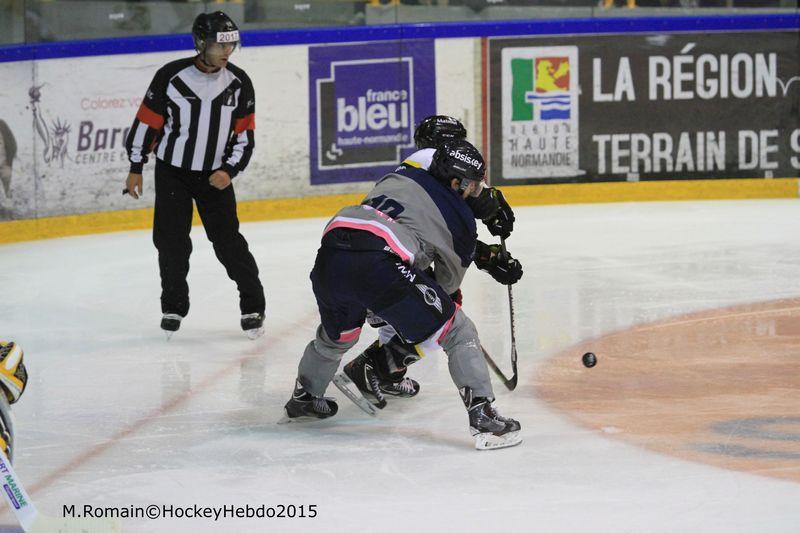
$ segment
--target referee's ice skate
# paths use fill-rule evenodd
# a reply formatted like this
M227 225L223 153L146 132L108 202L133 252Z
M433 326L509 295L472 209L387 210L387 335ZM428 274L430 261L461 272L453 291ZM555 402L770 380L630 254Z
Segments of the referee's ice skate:
M179 330L183 316L173 313L164 313L161 320L160 327L165 333L167 340L170 340L172 336L175 332Z
M264 318L264 313L250 313L242 315L241 320L241 328L249 339L254 340L264 335L265 331L263 326Z

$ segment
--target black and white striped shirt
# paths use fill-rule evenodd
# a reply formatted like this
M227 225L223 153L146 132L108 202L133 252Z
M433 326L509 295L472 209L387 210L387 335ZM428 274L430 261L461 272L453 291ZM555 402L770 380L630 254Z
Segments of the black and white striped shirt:
M187 170L208 172L219 169L226 170L232 178L247 166L254 146L255 98L252 83L244 71L230 63L216 72L206 73L197 68L192 57L168 63L157 72L138 111L126 141L126 145L132 172L141 173L149 152L154 150L158 159L173 166Z

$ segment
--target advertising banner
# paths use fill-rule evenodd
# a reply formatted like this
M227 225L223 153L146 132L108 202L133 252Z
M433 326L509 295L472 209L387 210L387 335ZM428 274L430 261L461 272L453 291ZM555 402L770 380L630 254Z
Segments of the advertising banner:
M578 76L578 48L574 46L542 46L538 47L510 47L502 49L502 81L505 92L502 99L502 136L505 141L502 146L503 176L508 179L543 178L576 176L582 173L578 168L579 97Z
M26 108L28 101L25 92L31 86L33 78L33 62L26 62L0 64L0 78L4 81L0 86L0 221L36 216L36 208L35 195L36 185L33 175L33 142L30 110Z
M800 39L797 32L747 32L743 33L607 35L553 37L501 38L489 39L489 129L490 173L494 184L517 184L797 176L800 171Z
M154 157L152 153L144 170L144 195L137 201L121 194L129 168L124 141L150 82L158 69L171 60L191 56L193 51L184 51L69 58L0 63L0 97L0 221L151 207L154 201ZM308 46L246 47L234 55L234 62L250 75L256 91L255 149L247 169L234 180L238 200L300 196L310 194L337 194L363 191L366 184L355 182L326 186L323 192L309 184L307 64ZM381 118L373 110L372 122Z
M355 45L313 46L309 48L310 178L312 185L374 180L389 171L414 150L413 132L416 123L436 111L434 44L432 40L416 40L404 42L375 42Z
M129 168L125 146L125 139L148 84L157 69L175 55L160 54L156 63L153 57L126 56L124 61L109 61L105 58L95 57L42 61L32 64L4 63L2 69L26 67L28 72L18 72L15 82L5 85L2 111L0 132L5 131L2 151L8 152L9 139L14 149L14 158L6 158L10 163L0 170L4 190L0 197L0 218L7 219L58 215L92 211L103 211L132 207L121 194ZM152 203L152 193L145 196Z

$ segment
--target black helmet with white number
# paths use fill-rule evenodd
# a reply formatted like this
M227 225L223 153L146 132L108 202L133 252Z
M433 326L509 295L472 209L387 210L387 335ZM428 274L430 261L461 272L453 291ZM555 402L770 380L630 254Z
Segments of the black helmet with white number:
M195 48L202 55L209 43L232 44L236 45L240 44L240 39L238 27L228 15L221 11L217 11L212 13L201 13L196 17L192 27L192 32Z
M467 134L466 129L460 121L452 117L443 115L433 115L427 117L420 122L415 131L414 136L415 144L418 149L431 148L435 148L444 142L451 140L462 140L466 138Z
M486 167L484 159L478 150L470 143L462 139L457 139L444 142L439 146L433 156L429 169L429 173L442 183L449 186L454 178L460 181L459 189L464 192L471 182L482 182L485 176Z

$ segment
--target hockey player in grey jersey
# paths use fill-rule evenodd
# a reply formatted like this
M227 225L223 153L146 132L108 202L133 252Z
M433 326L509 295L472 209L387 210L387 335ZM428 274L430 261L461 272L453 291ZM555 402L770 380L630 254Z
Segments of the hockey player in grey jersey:
M406 375L408 367L396 365L385 344L395 334L392 328L368 315L367 321L374 327L379 327L379 338L345 366L345 371L368 401L378 408L384 408L387 404L387 398L408 398L416 396L420 390L420 383ZM428 170L437 146L449 141L466 139L467 131L460 121L448 115L431 115L422 120L415 130L414 139L418 150L403 161L404 165ZM507 239L513 230L514 214L500 190L485 185L477 196L467 196L466 201L475 218L481 220L492 235ZM499 252L499 248L479 242L475 257L478 268L486 269L488 261L484 260ZM458 304L462 303L461 290L457 290L449 296ZM509 283L505 277L498 282Z
M405 164L379 180L362 204L343 208L326 226L311 278L321 317L316 337L306 348L299 365L295 389L285 408L287 419L326 418L336 414L338 407L334 399L323 397L344 353L356 344L368 311L391 326L396 333L385 345L395 364L405 366L425 353L442 348L447 355L451 377L458 388L468 412L469 424L479 450L512 446L521 443L519 422L499 415L492 405L494 398L487 366L482 354L475 326L449 295L457 291L475 252L477 239L475 219L464 199L479 194L485 173L485 164L479 152L467 141L457 140L442 145L434 154L428 171ZM522 274L520 263L508 255L496 254L486 260L491 274L517 280ZM424 271L432 264L436 268L435 280Z

